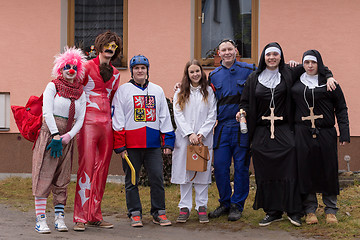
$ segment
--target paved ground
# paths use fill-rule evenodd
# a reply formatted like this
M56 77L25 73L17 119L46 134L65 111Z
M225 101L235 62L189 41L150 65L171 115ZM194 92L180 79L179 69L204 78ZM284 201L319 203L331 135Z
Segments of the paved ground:
M106 220L114 223L114 229L100 229L91 227L87 228L85 232L76 232L71 229L72 225L72 216L68 214L66 219L66 223L69 228L69 232L58 232L54 230L53 223L54 216L50 212L48 215L48 224L53 233L49 234L39 234L34 231L35 221L34 214L32 211L26 212L22 212L0 204L0 240L17 239L24 239L28 240L37 239L52 239L63 240L67 239L86 240L128 239L171 240L180 240L189 239L204 240L223 239L266 240L270 239L283 240L294 240L307 239L300 236L294 236L295 233L290 233L280 230L270 230L266 228L246 229L240 231L236 231L221 229L210 229L199 224L199 229L190 229L186 228L181 224L175 224L169 227L161 227L149 221L144 222L144 228L134 228L130 227L128 218L119 218L115 216L107 216Z

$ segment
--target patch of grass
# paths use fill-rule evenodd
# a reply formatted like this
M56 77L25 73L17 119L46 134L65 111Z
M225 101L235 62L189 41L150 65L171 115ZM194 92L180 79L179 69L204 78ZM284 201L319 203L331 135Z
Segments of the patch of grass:
M34 207L34 199L32 195L32 188L31 179L27 178L23 179L24 178L13 177L15 178L8 178L0 182L0 203L10 204L9 205L22 211L28 211Z
M307 225L303 222L302 227L294 227L289 221L285 220L272 224L266 228L276 230L281 229L290 232L295 235L300 235L306 237L312 237L320 239L360 239L360 186L356 184L353 186L343 189L338 197L338 203L339 211L337 215L339 222L337 225L329 225L325 223L324 208L320 194L318 198L320 205L316 213L320 223L316 225ZM223 216L217 219L211 219L209 224L199 224L196 211L192 210L190 218L186 224L174 224L174 227L181 227L200 230L221 229L228 231L239 231L245 228L259 228L258 223L265 215L262 210L256 211L252 209L255 193L254 187L250 187L250 192L245 204L245 208L242 218L236 222L231 222L227 221L227 216ZM25 179L14 177L0 181L0 203L9 205L21 211L34 211L34 200L31 189L31 179ZM115 215L119 218L127 218L127 213L124 184L107 183L102 205L102 211L104 216ZM169 219L175 222L179 211L177 206L180 199L179 185L171 185L166 187L166 205L167 215ZM144 220L150 220L150 188L140 186L139 190L143 208L143 216ZM214 182L209 189L209 211L213 210L219 205L218 200L218 192ZM73 205L75 193L75 183L71 182L68 188L68 201L65 212L73 212ZM52 202L52 197L49 196L47 211L53 211ZM283 219L287 219L285 215Z

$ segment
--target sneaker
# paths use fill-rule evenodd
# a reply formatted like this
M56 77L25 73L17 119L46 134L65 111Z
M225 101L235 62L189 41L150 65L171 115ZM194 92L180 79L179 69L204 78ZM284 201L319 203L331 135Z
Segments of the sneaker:
M138 216L132 216L130 217L131 221L131 226L134 227L143 227L143 225L142 221L141 216L137 215Z
M55 215L55 229L60 232L67 232L68 230L67 226L65 225L64 218L64 213L60 213Z
M209 221L209 219L207 215L207 210L205 206L200 206L198 210L198 218L200 223L208 223Z
M190 215L190 213L188 208L184 207L185 208L181 208L180 211L178 218L177 218L176 222L181 223L185 223L188 219Z
M267 215L259 222L259 226L267 226L271 224L273 222L281 221L282 220L282 216L280 215Z
M227 207L223 206L225 205L221 205L213 211L208 214L209 218L217 218L221 216L221 215L225 215L229 213L229 209L231 208Z
M81 222L75 222L75 224L73 228L74 231L85 231L85 224Z
M326 214L326 223L331 224L337 224L338 222L337 218L336 218L335 214Z
M93 227L107 228L105 229L113 228L113 224L110 223L103 220L101 221L92 222L90 221L86 224Z
M36 217L36 222L35 231L42 234L50 233L51 232L46 222L46 218L45 214L41 214Z
M315 224L319 223L318 222L318 220L315 214L313 213L308 213L307 215L306 213L306 218L305 220L306 224L310 225Z
M289 220L293 225L298 227L301 226L301 219L299 215L295 214L294 215L290 215L290 217L288 214L288 218Z
M242 213L238 208L236 204L232 203L230 208L228 217L228 221L236 221L240 219L242 214Z
M159 224L161 226L169 226L171 225L171 221L167 219L166 215L164 214L161 215L153 216L153 221L155 224Z

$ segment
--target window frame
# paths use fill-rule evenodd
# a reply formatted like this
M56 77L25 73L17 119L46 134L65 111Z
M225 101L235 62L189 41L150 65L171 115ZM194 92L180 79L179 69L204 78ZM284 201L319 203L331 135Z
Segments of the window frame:
M0 120L4 122L4 126L0 125L0 131L2 132L6 131L10 131L10 96L10 92L0 92L1 99L2 98L4 98L4 101L0 100L0 104L3 104L3 107L0 107L1 110L3 110L0 115L2 119Z
M121 67L118 69L127 68L128 44L128 37L127 39L128 33L128 0L123 0L123 33L122 42L123 48L122 53L123 57L121 60ZM67 33L67 42L68 46L74 46L75 34L75 0L68 0L68 6Z
M251 58L240 58L241 62L246 62L252 64L258 64L258 28L259 4L259 0L252 0L252 14L251 19L252 23L251 30ZM195 0L195 15L194 22L195 20L194 26L195 24L194 31L194 58L199 60L203 65L205 62L201 56L202 38L201 39L202 22L201 24L202 18L202 0ZM210 59L211 64L208 68L214 68L214 60Z

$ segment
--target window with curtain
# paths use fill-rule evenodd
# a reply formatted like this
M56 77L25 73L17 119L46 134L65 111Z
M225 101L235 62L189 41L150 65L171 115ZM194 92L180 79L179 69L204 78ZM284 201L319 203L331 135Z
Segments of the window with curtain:
M232 39L236 42L240 57L244 61L253 63L256 62L257 54L257 4L258 0L199 0L196 4L196 11L198 16L195 18L196 24L195 28L197 39L195 39L195 57L204 60L213 58L218 44L223 39L228 38ZM208 61L204 65L211 64L213 63Z
M107 30L115 31L124 40L124 4L125 0L70 0L70 4L74 4L69 9L73 9L73 24L74 22L73 31L73 45L82 48L89 58L90 59L96 56L94 45L95 39L97 35ZM126 65L126 59L124 59L124 51L122 51L119 58L111 63L118 67Z

